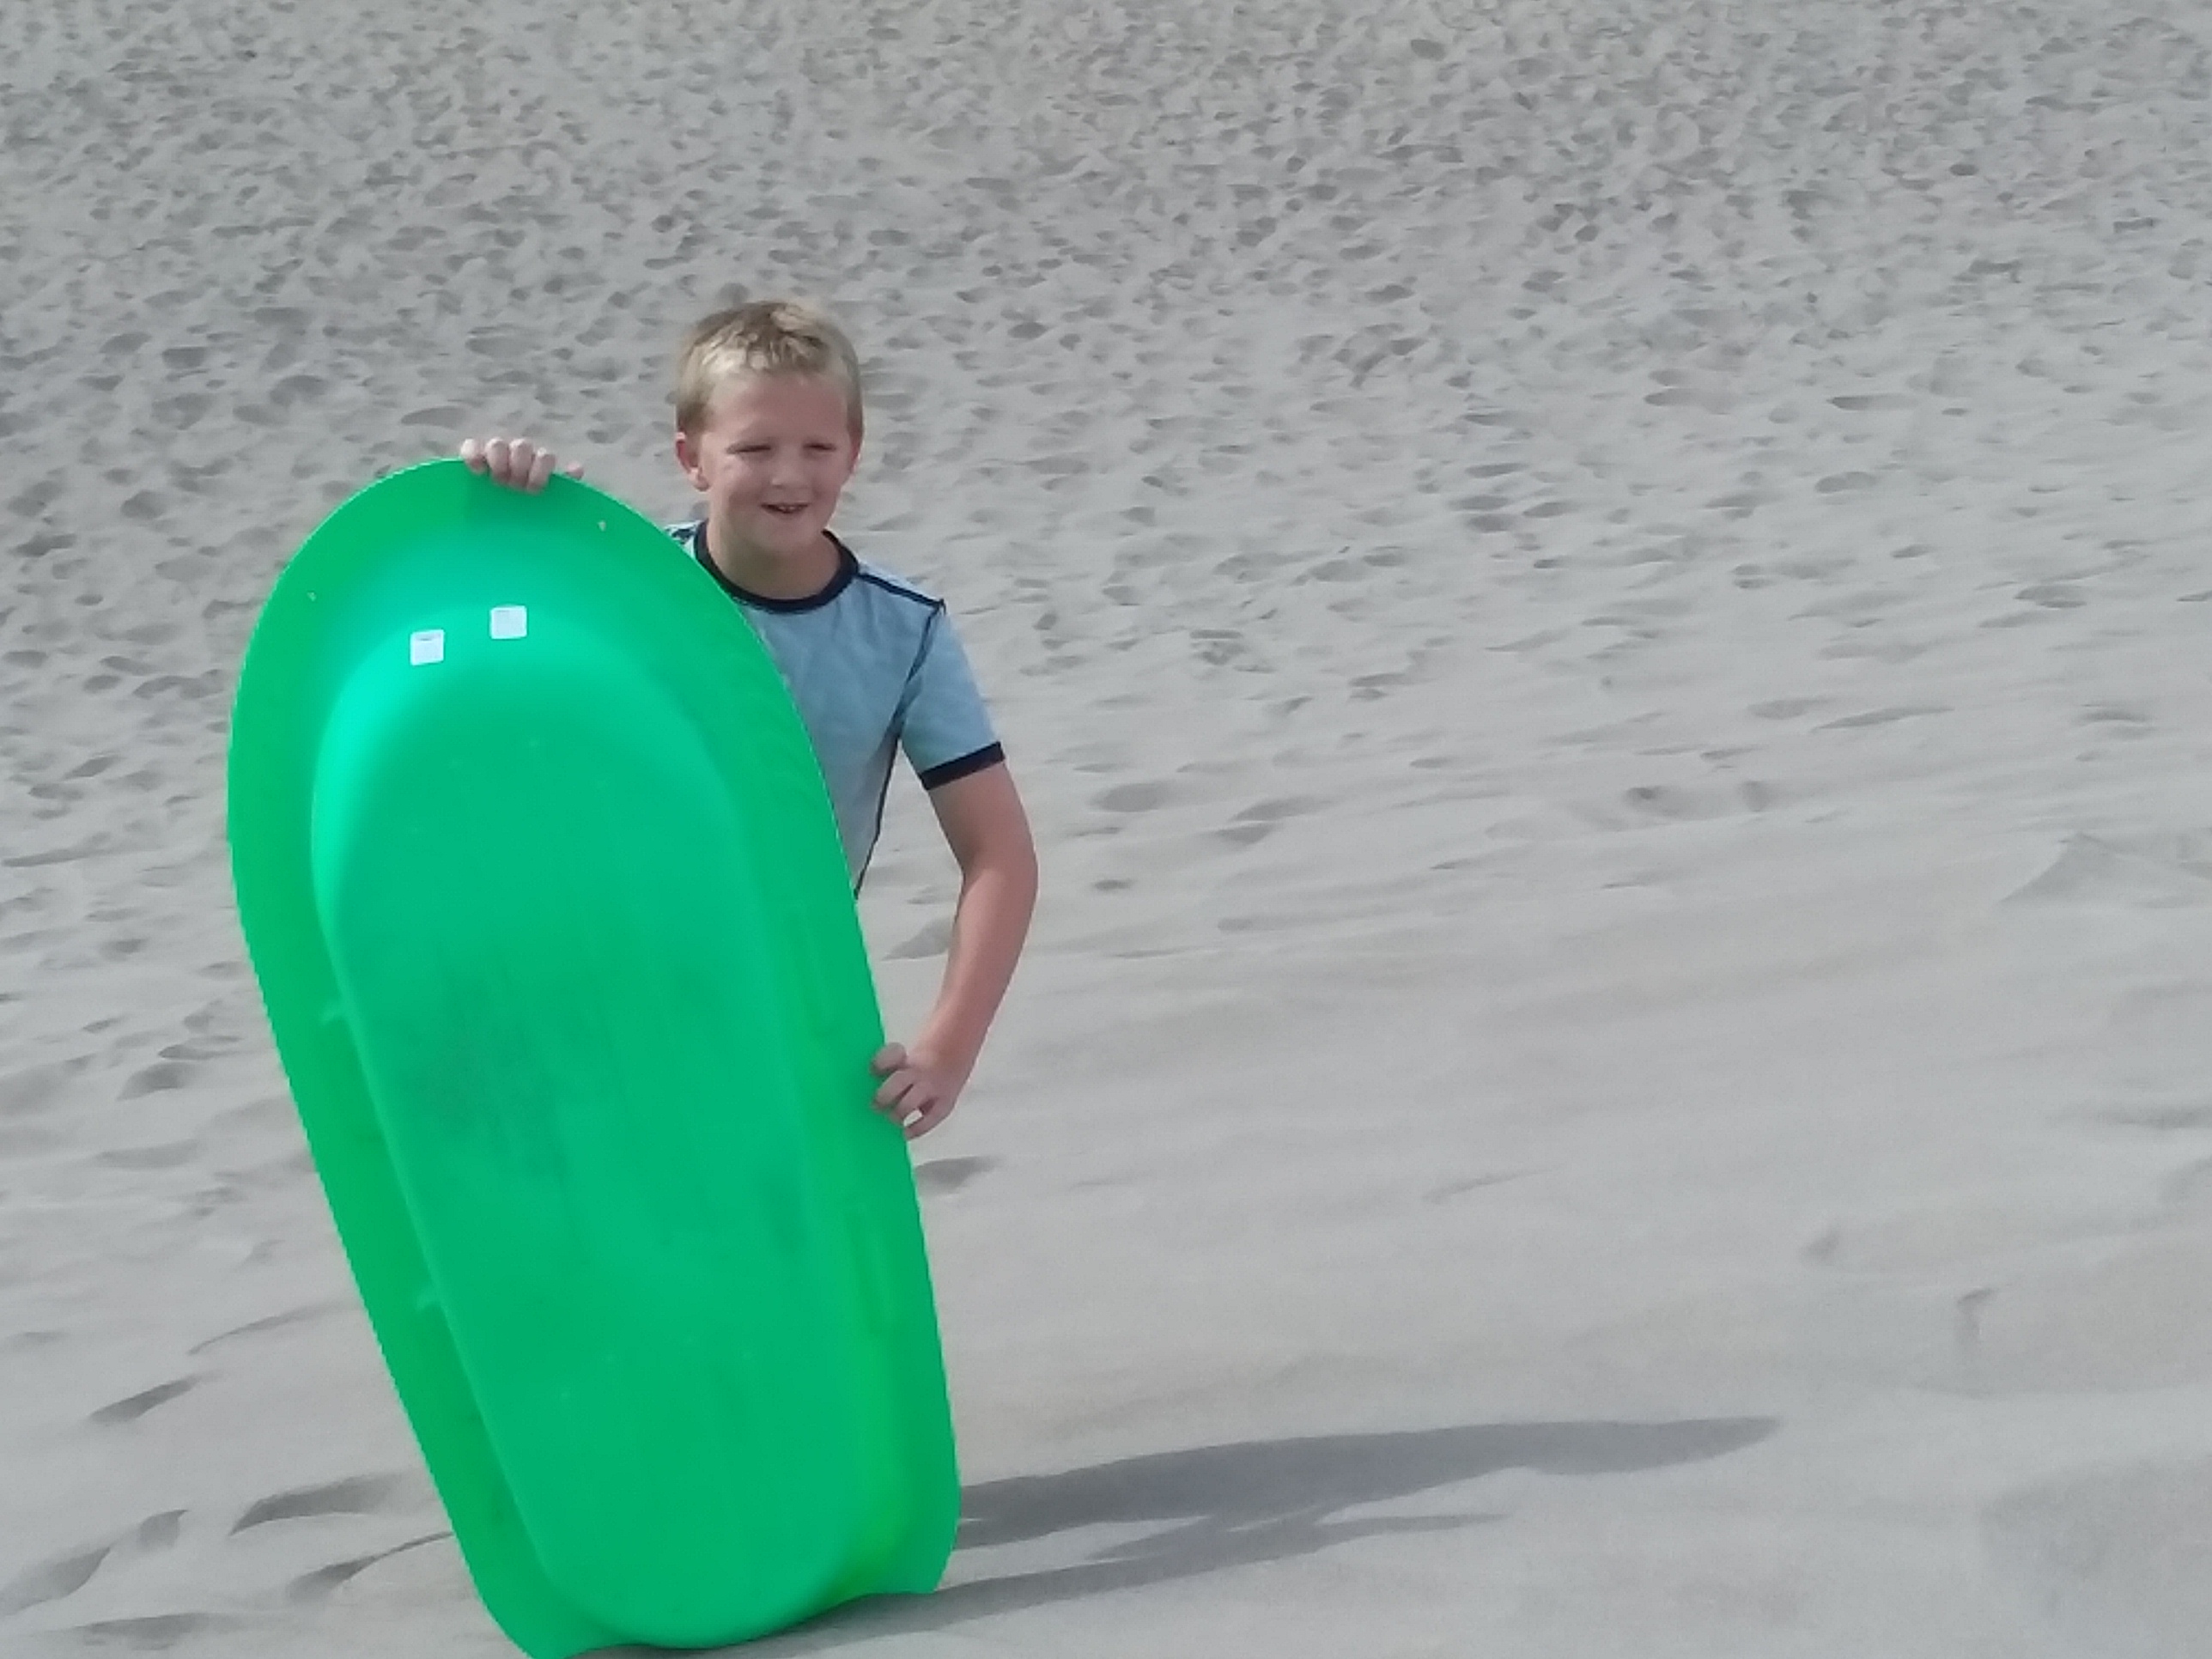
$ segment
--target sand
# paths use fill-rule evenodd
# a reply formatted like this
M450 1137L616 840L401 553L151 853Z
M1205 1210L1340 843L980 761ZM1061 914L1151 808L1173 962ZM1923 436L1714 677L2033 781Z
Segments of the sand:
M2181 3L1524 3L699 0L690 6L41 0L0 29L0 1652L491 1656L507 1650L471 1593L343 1269L241 957L222 841L222 744L238 654L276 568L336 500L472 430L538 433L650 514L688 506L665 438L672 337L724 292L805 291L838 304L875 368L870 447L842 524L864 553L947 593L997 709L1041 838L1048 883L1031 951L969 1097L918 1152L969 1498L945 1589L778 1638L770 1654L1927 1656L1948 1659L2212 1654L2212 576L2204 431L2212 422L2212 25ZM893 1027L908 1028L932 992L955 874L909 779L863 904Z

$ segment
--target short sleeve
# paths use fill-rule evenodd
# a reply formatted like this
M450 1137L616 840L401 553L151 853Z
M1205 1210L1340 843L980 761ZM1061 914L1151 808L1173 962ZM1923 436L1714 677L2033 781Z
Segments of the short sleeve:
M902 748L925 789L933 789L1003 761L1003 750L949 615L940 607L932 614L901 703L900 729Z

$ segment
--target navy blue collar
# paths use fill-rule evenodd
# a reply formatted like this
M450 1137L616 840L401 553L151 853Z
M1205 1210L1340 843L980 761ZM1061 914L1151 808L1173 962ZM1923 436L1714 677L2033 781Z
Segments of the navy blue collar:
M812 594L795 599L777 599L758 594L730 580L711 558L706 544L706 522L702 520L691 526L688 541L696 560L731 597L744 605L776 613L800 613L821 608L836 599L860 573L858 558L834 533L823 532L838 553L838 570L823 587Z

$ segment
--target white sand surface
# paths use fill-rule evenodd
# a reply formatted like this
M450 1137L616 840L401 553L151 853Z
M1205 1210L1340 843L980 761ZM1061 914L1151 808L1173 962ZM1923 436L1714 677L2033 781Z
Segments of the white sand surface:
M16 0L0 24L0 1652L242 1658L506 1652L469 1589L359 1311L276 1066L231 912L220 802L228 702L246 629L282 560L343 494L475 428L544 434L648 513L686 505L665 440L672 337L728 286L829 296L875 364L871 447L844 525L865 553L947 592L1000 713L1048 866L1034 948L969 1098L919 1155L970 1498L946 1589L779 1638L769 1653L2171 1658L2212 1648L2212 21L2178 0L698 0L682 7L521 0ZM865 901L895 1026L926 1004L954 876L909 782Z

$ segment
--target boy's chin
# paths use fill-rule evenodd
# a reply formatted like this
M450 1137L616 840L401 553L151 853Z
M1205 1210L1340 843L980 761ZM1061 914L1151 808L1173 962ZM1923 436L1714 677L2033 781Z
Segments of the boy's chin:
M785 554L811 550L819 539L823 527L812 514L788 519L764 514L750 514L744 520L744 538L765 552Z
M810 553L815 550L821 539L823 526L811 517L795 520L772 520L763 529L763 538L768 547L775 551L794 554Z

